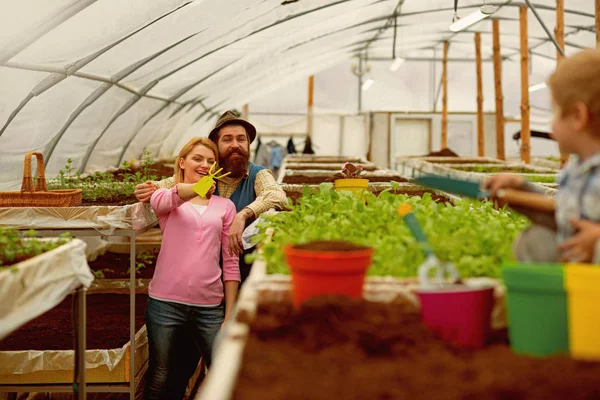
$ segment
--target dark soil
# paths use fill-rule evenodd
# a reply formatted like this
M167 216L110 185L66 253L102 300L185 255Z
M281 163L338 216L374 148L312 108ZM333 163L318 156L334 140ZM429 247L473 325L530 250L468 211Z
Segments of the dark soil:
M494 166L470 166L466 167L450 167L456 170L472 172L489 173L541 173L533 169L522 167L516 167Z
M124 254L108 252L98 258L94 261L87 262L93 271L102 271L106 279L129 279L130 258L128 253ZM136 278L148 279L152 279L155 269L156 261L159 250L155 249L138 253L136 260Z
M133 204L138 202L134 194L120 194L115 198L110 200L102 199L98 199L93 201L89 200L83 200L81 206L121 206Z
M290 184L318 184L326 182L330 182L334 180L333 176L327 177L313 176L286 175L283 179L283 183ZM381 183L394 181L397 182L408 182L408 180L400 176L371 176L367 174L361 177L367 179L372 183Z
M464 163L473 164L478 164L494 166L501 164L501 162L497 161L466 158L447 158L440 160L427 160L427 162L435 164L466 164Z
M348 242L340 241L316 241L308 243L294 246L294 248L301 250L322 251L351 251L364 250L368 249L368 247L356 245Z
M403 194L411 196L417 196L422 197L426 193L431 194L433 200L437 202L445 204L447 203L452 204L452 200L446 196L440 195L430 191L424 190L421 191L417 190L411 190L399 189L391 192L397 194ZM294 204L297 204L298 200L302 197L302 193L295 191L286 191L287 197L291 199ZM383 190L372 192L378 196Z
M73 350L72 311L72 295L68 297L56 307L30 322L0 341L0 351L33 350ZM93 294L86 297L87 309L87 349L109 349L120 348L130 340L129 319L129 295L113 294ZM136 333L145 323L144 314L148 295L136 295Z
M155 176L159 180L164 178L174 176L174 171L173 167L168 167L163 164L165 163L154 163L148 167L147 176ZM112 175L114 180L118 182L123 182L126 176L130 176L138 172L144 173L141 167L133 167L127 170L120 168L117 171L107 172ZM84 181L95 181L97 178L93 175L81 179Z
M427 155L427 156L438 157L461 157L456 153L452 151L452 150L448 148L445 148L441 150L436 152L432 152Z
M309 163L302 164L290 165L286 165L286 169L291 170L312 170L341 171L339 164L335 164L327 165L327 163L323 163L325 165L312 165ZM364 171L373 171L377 169L375 166L369 165L364 167Z
M495 332L486 348L479 350L457 349L439 340L423 325L418 311L411 305L400 302L389 304L373 303L365 301L331 297L315 299L296 311L287 303L275 303L260 305L243 356L243 362L233 398L238 400L253 399L442 399L446 400L509 399L545 400L550 399L588 400L600 398L600 363L575 361L566 356L540 359L514 354L510 349L505 331Z

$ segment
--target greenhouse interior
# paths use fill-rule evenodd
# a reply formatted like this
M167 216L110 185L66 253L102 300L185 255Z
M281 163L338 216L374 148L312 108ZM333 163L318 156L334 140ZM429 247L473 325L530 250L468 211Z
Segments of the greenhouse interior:
M113 399L277 400L306 399L571 399L600 400L600 0L29 0L3 2L0 32L0 400Z

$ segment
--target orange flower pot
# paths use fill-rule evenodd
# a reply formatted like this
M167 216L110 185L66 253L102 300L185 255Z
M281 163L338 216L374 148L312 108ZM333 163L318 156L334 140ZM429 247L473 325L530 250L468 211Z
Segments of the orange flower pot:
M354 298L361 298L363 293L363 285L366 271L371 264L374 250L368 247L358 246L347 242L337 241L318 241L300 245L292 246L288 245L284 249L287 264L291 272L293 305L298 308L307 300L314 297L324 295L344 295Z

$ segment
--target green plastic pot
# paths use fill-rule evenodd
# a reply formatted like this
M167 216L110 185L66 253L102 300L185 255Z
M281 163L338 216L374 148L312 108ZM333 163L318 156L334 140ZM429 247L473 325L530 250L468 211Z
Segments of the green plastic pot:
M564 285L564 269L561 264L535 263L521 263L519 264L505 265L502 271L505 284L507 288L507 303L509 330L511 346L514 352L540 357L544 357L569 352L568 322L567 311L567 297Z

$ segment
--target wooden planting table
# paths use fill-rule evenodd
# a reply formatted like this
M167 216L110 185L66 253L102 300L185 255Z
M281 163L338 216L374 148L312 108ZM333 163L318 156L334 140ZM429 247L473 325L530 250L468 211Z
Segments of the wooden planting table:
M146 366L146 356L139 352L136 343L143 340L145 332L136 332L136 291L135 268L136 251L135 242L136 235L142 233L157 223L156 217L148 204L138 203L122 206L54 207L24 208L14 207L0 208L0 225L14 226L22 230L35 229L39 236L55 236L68 231L73 237L116 236L129 238L130 275L129 284L129 341L123 351L127 355L123 360L121 372L116 374L101 374L96 377L98 382L84 384L79 389L89 392L129 393L130 399L135 399L136 386L139 382ZM63 377L58 378L51 372L39 374L22 375L20 382L3 383L7 381L1 378L0 391L11 392L33 391L38 392L71 392L73 387L65 382Z

